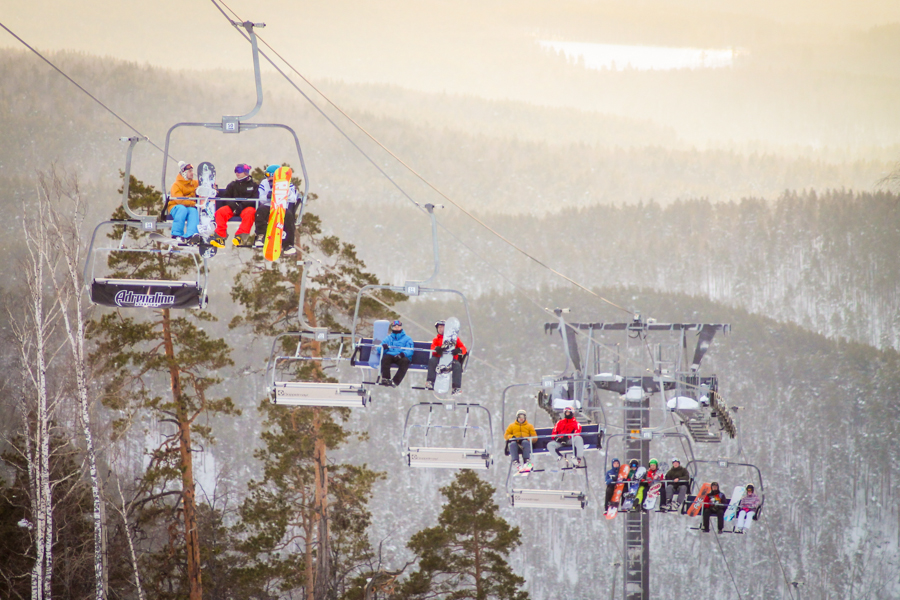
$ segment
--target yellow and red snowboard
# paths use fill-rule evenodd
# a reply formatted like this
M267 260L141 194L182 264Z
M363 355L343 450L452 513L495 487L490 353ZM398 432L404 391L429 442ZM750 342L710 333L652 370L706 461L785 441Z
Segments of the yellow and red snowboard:
M290 167L281 167L274 173L270 211L263 251L265 259L269 261L277 261L281 254L285 212L287 207L290 190L292 171Z

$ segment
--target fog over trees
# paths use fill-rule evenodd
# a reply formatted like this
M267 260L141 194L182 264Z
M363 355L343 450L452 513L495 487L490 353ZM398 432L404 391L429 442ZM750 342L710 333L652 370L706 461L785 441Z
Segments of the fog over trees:
M887 25L835 42L851 54L789 52L779 69L774 40L730 73L593 73L538 49L532 58L545 73L557 68L568 88L589 96L618 85L605 109L560 107L545 88L542 105L380 84L326 81L323 88L378 138L486 226L432 192L328 106L321 105L417 202L439 204L440 272L435 285L463 291L471 305L476 337L462 397L491 409L495 465L484 473L408 468L398 449L407 407L424 400L421 374L410 373L399 390L376 387L369 407L355 410L285 409L266 400L264 370L275 332L298 329L299 265L292 260L268 267L247 250L223 249L211 263L210 305L204 312L117 311L91 306L76 283L89 234L119 203L127 129L29 53L0 49L0 208L3 212L0 275L0 365L0 596L12 598L274 598L341 599L457 597L558 599L608 596L622 548L622 526L602 516L604 452L588 455L592 494L584 512L513 509L505 497L507 464L499 438L502 389L558 372L566 362L558 335L545 335L546 308L567 307L576 321L621 321L626 313L598 300L596 293L658 322L731 322L732 334L715 338L701 372L720 376L720 393L736 412L742 439L693 448L698 458L737 457L760 467L765 482L766 510L750 534L716 539L687 530L686 516L650 515L653 596L794 598L790 581L802 581L801 597L890 599L900 596L900 473L895 459L900 453L900 197L887 179L899 158L895 60L879 71L873 56L896 46L896 25ZM302 257L315 260L304 319L347 330L359 286L425 278L433 267L429 221L274 73L263 73L267 93L260 121L289 123L300 137L314 195L297 235ZM50 58L159 145L176 121L215 121L253 103L250 74L231 71L174 71L115 59L61 52ZM234 164L293 163L291 139L254 132L230 137L203 131L172 136L175 159L214 162L226 184ZM374 318L399 315L412 338L429 341L435 319L463 315L461 303L434 296L410 299L386 294L364 305L365 332ZM161 153L142 142L135 150L133 189L153 211L161 199ZM298 373L315 381L360 379L353 368L323 364ZM725 491L750 481L748 473L708 467L697 478L720 481ZM511 395L507 416L524 407L539 426L550 425L530 392ZM657 89L668 89L678 117L667 121L648 108ZM454 552L475 547L484 530L494 536L487 563ZM498 234L595 293L581 291L501 241ZM664 462L686 451L676 441L654 441L651 453ZM758 133L740 117L753 107L770 117ZM621 424L618 396L602 396L611 424ZM469 523L459 506L476 499L485 511ZM483 583L482 563L501 576L506 587ZM337 347L306 344L302 350L321 356ZM704 102L731 107L707 115Z

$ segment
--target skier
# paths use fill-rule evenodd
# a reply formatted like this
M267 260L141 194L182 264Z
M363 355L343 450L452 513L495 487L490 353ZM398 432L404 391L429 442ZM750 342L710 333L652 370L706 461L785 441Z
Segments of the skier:
M751 484L746 486L746 495L741 500L738 506L738 513L734 529L736 533L743 533L750 528L753 518L761 503L759 496L754 493L755 487Z
M703 523L701 531L705 532L709 532L709 523L710 515L715 515L717 519L718 533L722 533L724 525L724 514L727 507L726 499L724 495L719 489L719 484L713 481L710 486L710 491L704 500L702 514Z
M674 456L671 460L672 466L665 476L667 482L666 489L666 498L670 501L667 506L667 510L676 511L684 502L688 490L690 479L690 473L686 468L682 467L678 458ZM679 492L677 502L675 499L675 491Z
M664 476L663 472L659 469L657 459L654 458L649 461L647 470L641 482L639 490L637 494L636 501L642 507L641 510L645 512L647 511L643 507L643 502L650 487L653 483L662 481ZM663 503L665 499L664 494L662 499Z
M199 186L199 181L193 178L194 174L194 168L192 164L180 160L179 165L179 172L170 190L169 206L173 221L171 233L173 239L181 243L187 243L189 239L198 234L199 213L196 207L196 201L189 198L196 198L196 190Z
M513 462L512 466L521 472L527 472L531 470L532 466L530 460L532 449L532 444L537 441L537 435L533 425L528 422L526 412L523 408L517 411L516 420L507 427L504 437L507 442L507 452L511 457ZM519 456L521 452L522 459L522 465L520 468Z
M551 434L553 441L549 442L547 446L548 451L557 454L557 460L563 459L559 449L572 445L576 461L576 467L581 467L583 460L581 456L583 453L583 438L579 435L581 432L581 426L574 417L574 411L571 406L567 406L564 410L564 418L558 420L553 429Z
M236 214L240 215L241 223L237 230L233 239L233 245L240 247L247 247L252 246L252 236L249 231L254 224L256 212L256 200L259 194L258 186L249 175L251 169L249 165L241 163L236 166L234 170L236 179L227 185L225 189L217 194L217 208L215 214L216 228L215 235L210 238L210 244L223 249L228 235L227 224L230 218ZM242 201L232 201L222 200L227 198L246 199Z
M266 170L267 178L260 183L258 189L259 204L256 210L255 223L256 237L253 248L263 248L270 213L274 175L279 167L275 165L269 165ZM298 250L294 247L295 225L295 212L299 206L297 188L291 183L289 189L288 199L284 219L284 237L282 243L282 255L289 256L296 254Z
M391 332L383 342L383 355L381 361L381 385L396 387L401 383L409 367L414 351L414 341L403 330L402 321L394 320L391 324ZM391 378L391 367L395 364L399 365L396 374Z
M614 458L611 464L612 468L606 472L606 484L605 505L604 512L608 511L616 487L619 482L619 472L621 469L621 464L618 458Z
M433 339L431 345L431 356L429 359L426 383L426 389L433 390L436 377L437 366L444 351L443 346L443 338L445 325L445 321L436 321L435 326L437 335ZM451 364L452 374L452 394L459 394L461 390L462 364L463 358L466 354L467 350L457 334L456 345L452 350L453 360Z

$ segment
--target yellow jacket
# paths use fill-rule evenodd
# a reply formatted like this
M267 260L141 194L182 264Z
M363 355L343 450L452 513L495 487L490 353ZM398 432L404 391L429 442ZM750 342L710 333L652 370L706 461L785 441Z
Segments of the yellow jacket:
M196 197L196 190L199 186L199 180L187 180L179 173L170 190L170 197ZM189 200L179 200L172 198L169 202L170 207L181 204L188 206L195 206L197 202Z
M508 426L505 433L505 439L508 440L512 438L521 438L530 437L532 442L537 441L537 435L534 427L526 420L523 424L515 421Z

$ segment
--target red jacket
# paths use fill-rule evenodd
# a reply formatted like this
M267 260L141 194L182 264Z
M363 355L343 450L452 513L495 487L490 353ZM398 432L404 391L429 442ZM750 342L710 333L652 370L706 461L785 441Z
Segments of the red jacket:
M581 434L581 425L574 417L570 419L563 418L556 422L551 434L554 440L559 436L566 434ZM569 438L572 436L563 436Z
M435 349L443 345L443 335L437 335L432 341L431 346L432 356L438 356L438 354L434 352ZM467 349L461 341L457 335L456 343L455 347L460 350L460 354L454 358L461 361L463 356L467 353Z

